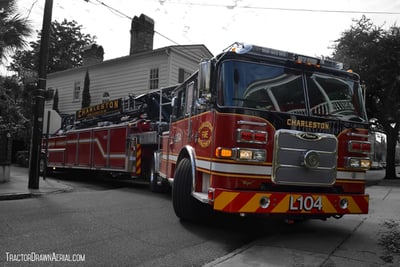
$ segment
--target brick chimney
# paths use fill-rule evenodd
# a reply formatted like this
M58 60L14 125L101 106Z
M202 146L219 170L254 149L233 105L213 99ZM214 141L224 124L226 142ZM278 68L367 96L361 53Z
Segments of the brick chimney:
M83 59L83 66L97 64L103 62L104 56L104 50L102 46L98 46L97 44L92 44L85 47L84 47L82 55Z
M154 25L154 20L151 18L141 13L140 17L135 16L132 20L130 34L131 32L130 55L141 52L149 51L153 49Z

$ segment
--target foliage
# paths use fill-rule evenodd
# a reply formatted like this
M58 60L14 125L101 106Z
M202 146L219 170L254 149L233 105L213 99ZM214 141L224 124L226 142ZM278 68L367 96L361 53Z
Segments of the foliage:
M90 83L89 72L87 69L85 76L84 82L84 86L82 94L82 108L89 107L91 103L91 97L89 89L90 87Z
M383 260L387 263L392 263L394 262L394 258L399 256L400 254L400 232L399 223L393 220L389 220L384 222L381 228L384 231L379 234L380 235L379 242L378 244L382 246L384 249L384 255L380 257Z
M53 100L53 105L52 109L58 112L59 114L60 112L58 107L59 99L58 89L56 89Z
M0 114L11 114L6 118L7 124L19 130L20 139L24 139L28 144L30 139L32 127L31 122L33 92L38 88L36 83L39 60L41 35L38 31L37 41L31 42L28 50L17 50L12 57L12 62L9 67L9 70L17 72L19 80L23 89L19 91L19 96L15 100L18 105L6 104L0 103L3 108ZM64 20L60 23L56 21L52 22L49 47L49 51L48 72L53 72L75 67L82 65L82 52L84 47L94 42L95 37L81 32L82 26L77 24L77 22ZM58 110L58 91L56 90L53 102L53 109ZM21 119L12 111L15 107L27 120ZM6 91L10 93L14 91ZM5 122L3 117L3 124Z
M48 73L60 71L75 67L82 66L82 52L84 47L95 42L96 37L89 34L82 33L82 25L78 25L76 21L67 21L65 18L61 23L57 21L52 22L49 49ZM18 51L12 56L13 61L10 66L10 70L20 73L25 70L38 70L41 34L39 31L37 41L30 42L30 50Z
M18 80L16 76L11 77L0 77L0 130L6 130L12 133L14 138L17 137L15 134L20 135L24 135L24 128L29 124L30 118L28 114L30 114L29 109L24 109L25 106L21 99L24 94L22 84Z
M344 31L341 37L336 42L335 47L334 58L345 63L350 68L360 75L361 79L365 86L366 90L366 105L368 114L370 118L377 118L387 135L388 140L387 145L387 161L386 178L392 178L396 177L395 166L395 151L396 143L400 127L400 28L394 24L387 31L380 26L374 25L371 20L363 16L359 21L355 21L349 30Z
M18 49L22 49L26 44L25 37L27 37L31 34L32 30L30 25L28 21L24 19L17 13L15 0L9 0L0 3L0 60L3 60L9 55L13 52Z

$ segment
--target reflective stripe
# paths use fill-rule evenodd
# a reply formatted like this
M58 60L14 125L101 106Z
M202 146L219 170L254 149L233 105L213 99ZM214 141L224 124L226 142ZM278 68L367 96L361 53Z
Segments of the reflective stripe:
M196 167L201 168L215 172L234 174L266 175L270 176L272 172L272 166L263 166L246 164L232 163L214 162L200 159L196 159ZM341 171L337 171L337 175L336 179L359 180L365 180L366 176L366 172ZM172 162L177 162L178 157L174 155L163 155L161 159L165 160L169 159L171 163Z
M342 179L359 180L365 180L366 178L366 173L364 172L360 172L342 171L337 171L337 179Z
M137 144L136 147L136 174L139 175L141 174L141 160L142 152L142 148L140 144Z
M232 191L217 189L215 189L214 209L225 212L238 213L262 213L297 214L368 214L368 209L369 195L353 195L319 194L301 194L295 193L295 194L276 192L264 192ZM264 197L269 198L270 202L269 206L263 209L260 204L260 199ZM348 208L340 208L340 200L344 198L348 199ZM304 207L300 208L297 201L299 199L312 201L311 203L306 201L302 203ZM314 205L314 203L321 204L321 209L318 208L318 205Z

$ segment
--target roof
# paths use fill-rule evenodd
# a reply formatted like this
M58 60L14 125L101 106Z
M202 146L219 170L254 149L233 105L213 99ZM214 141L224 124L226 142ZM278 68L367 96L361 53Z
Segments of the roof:
M131 59L147 57L153 55L160 54L164 54L162 53L168 54L171 49L176 52L180 52L181 54L185 54L189 55L188 51L192 50L194 48L203 49L205 53L204 57L208 58L213 56L212 54L206 46L202 44L195 44L193 45L179 45L169 46L138 53L117 58L106 60L102 62L89 65L85 65L61 71L50 73L47 75L49 79L54 76L62 75L69 72L75 72L89 67L100 66L100 65L104 66L110 64L114 64L120 62L126 61ZM193 59L192 55L189 56Z

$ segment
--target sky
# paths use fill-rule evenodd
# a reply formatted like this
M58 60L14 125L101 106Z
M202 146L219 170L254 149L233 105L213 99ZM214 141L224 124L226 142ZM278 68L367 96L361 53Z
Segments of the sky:
M359 20L364 13L376 25L383 25L384 29L396 23L400 25L400 0L283 0L277 1L263 0L108 0L53 0L52 20L62 21L63 19L74 20L82 27L82 32L97 37L96 42L104 48L106 60L125 56L129 54L131 18L142 13L152 18L155 22L154 49L172 45L203 44L215 55L237 41L313 56L328 56L332 54L334 41L340 38L342 32L350 28L353 23L353 18ZM35 30L41 30L43 18L45 0L17 0L19 12L31 22ZM35 34L33 40L37 39Z

